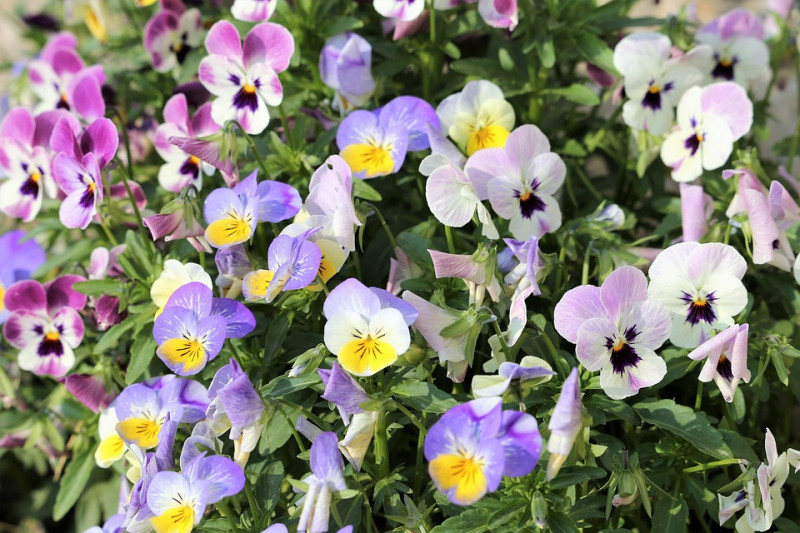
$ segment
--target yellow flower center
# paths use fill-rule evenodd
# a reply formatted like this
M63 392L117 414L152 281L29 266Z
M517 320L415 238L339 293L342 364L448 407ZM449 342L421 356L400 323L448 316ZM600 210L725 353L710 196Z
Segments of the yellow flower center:
M158 437L161 427L161 422L147 418L129 418L117 424L117 431L122 438L127 441L136 443L139 447L146 449L154 447L158 444Z
M192 156L189 157L190 162L195 165L199 165L201 161L198 157L192 155Z
M521 194L519 198L521 202L525 202L529 200L531 196L531 192L530 191L526 191L522 194Z
M462 505L468 505L482 497L487 489L487 480L483 472L484 464L480 459L460 450L454 454L443 454L433 459L429 465L429 471L431 476L443 490L447 491L455 487L454 501Z
M50 331L52 332L48 332L45 336L45 340L48 341L57 341L61 338L60 337L59 333L56 331Z
M204 344L199 340L194 338L190 339L186 338L172 338L164 342L158 349L158 354L169 363L182 366L184 372L192 373L205 365L206 357Z
M251 227L252 215L243 216L231 210L225 217L215 221L208 226L206 230L206 238L212 246L218 247L227 246L244 242L250 238L252 232Z
M466 149L467 155L471 155L477 151L485 148L496 147L504 147L510 132L501 126L494 124L491 124L478 127L468 137Z
M36 171L35 171L29 175L29 179L35 183L39 183L42 178L42 174Z
M618 338L611 349L615 352L618 352L622 350L626 344L625 339L622 338Z
M392 172L394 168L394 163L391 152L392 145L380 145L373 141L369 144L355 144L347 146L341 153L341 157L345 160L354 172L365 172L366 177L373 177L388 174Z
M340 365L352 374L363 376L371 375L393 363L397 358L397 353L394 347L381 339L383 335L376 337L369 335L363 338L359 338L348 343L342 348L338 355Z
M660 87L656 85L651 85L648 90L650 94L656 94L660 92Z
M153 526L158 533L188 533L193 529L195 518L194 508L190 505L182 505L167 510L161 515L150 519Z
M726 58L719 60L720 65L724 67L730 67L732 64L732 60L730 59L724 59Z
M256 89L255 85L249 83L245 85L244 85L242 89L245 93L252 94L256 93Z

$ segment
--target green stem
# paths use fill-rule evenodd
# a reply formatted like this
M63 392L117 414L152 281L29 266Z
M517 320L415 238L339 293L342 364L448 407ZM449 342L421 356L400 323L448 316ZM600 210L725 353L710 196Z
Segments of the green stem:
M447 225L444 225L446 238L447 242L448 250L450 254L456 254L455 249L453 236L451 227Z
M110 242L113 246L117 246L118 242L108 227L103 216L100 216L100 224L103 231Z
M243 134L250 147L259 166L264 175L264 177L270 179L271 177L267 169L264 161L261 156L257 150L254 142L252 138L237 121L236 124L239 129Z
M246 479L244 490L251 512L252 520L257 521L261 514L255 502L255 499L252 490L250 481Z
M144 244L151 242L150 237L143 223L143 219L129 183L134 181L133 170L133 166L128 131L126 125L126 121L118 110L115 111L120 123L120 127L123 137L123 141L126 152L127 163L126 165L126 174L122 174L122 178L125 189L135 215Z
M224 500L220 500L216 505L221 514L227 519L230 525L232 532L236 533L240 532L234 519L234 515Z
M424 436L427 432L427 429L423 423L409 410L403 405L395 401L395 406L406 416L410 419L410 420L419 430L420 434Z
M493 320L492 325L501 345L501 349L507 361L513 362L513 358L511 354L509 346L508 346L501 330L497 321L498 320Z
M301 452L302 453L306 451L306 448L303 442L301 437L297 431L295 425L292 421L290 416L285 412L281 405L277 410L282 414L288 423L290 427L292 434L296 441Z
M584 285L588 284L589 273L590 259L591 251L591 247L588 245L584 255L584 259L582 267L582 279L581 284Z
M377 207L371 203L365 202L365 206L366 205L372 209L374 213L378 218L389 240L393 250L398 248L397 242L385 219Z
M375 432L374 447L375 460L379 468L379 474L382 480L389 477L391 471L389 462L388 443L386 418L387 414L385 411L380 411L378 418Z
M302 406L298 405L294 403L281 398L277 400L282 404L286 406L296 410L306 418L314 423L325 431L331 431L330 425L325 422L316 415L309 410Z
M704 384L702 381L698 382L698 386L696 396L694 407L695 411L699 411L701 406L703 393Z
M579 163L573 167L580 180L585 187L594 198L599 201L603 200L602 194L595 188L587 174L584 171Z
M415 475L413 493L415 495L420 495L422 486L423 478L425 478L426 471L423 467L425 437L427 433L426 429L424 433L421 429L418 436L417 449L415 467ZM426 421L426 412L421 413L422 420L420 422L424 428Z
M714 461L707 463L690 467L683 469L683 473L691 473L707 471L715 468L720 467L742 463L739 459L732 458L730 459L725 459Z

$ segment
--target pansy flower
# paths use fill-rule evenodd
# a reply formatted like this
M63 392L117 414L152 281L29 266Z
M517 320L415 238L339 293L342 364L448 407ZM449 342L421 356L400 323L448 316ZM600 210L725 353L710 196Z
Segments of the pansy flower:
M25 240L25 233L21 230L14 230L0 236L0 257L4 258L0 264L0 325L6 320L9 314L9 310L5 308L4 297L7 290L16 282L30 279L34 271L44 264L46 257L45 250L33 239Z
M151 287L150 294L154 304L159 308L159 314L163 309L169 299L176 290L185 285L194 282L199 282L211 289L212 285L211 279L208 273L198 264L189 262L184 264L177 260L173 259L167 259L164 263L162 272Z
M520 386L532 387L549 381L555 373L547 362L534 356L524 356L519 364L506 361L500 364L497 375L477 375L473 377L472 386L472 392L475 397L487 397L502 396L508 389L513 381L518 380Z
M218 250L215 256L215 261L219 274L214 281L215 286L219 288L223 296L229 298L236 298L241 292L244 277L253 270L249 257L243 245L235 245L228 248Z
M158 345L157 354L172 371L179 375L192 375L198 373L207 363L218 355L226 338L242 338L255 328L255 319L250 311L240 303L226 298L214 298L211 289L202 283L192 282L176 290L169 299L162 313L156 318L153 329L153 334Z
M740 380L749 383L751 374L747 367L748 334L749 324L738 325L734 324L706 341L688 354L689 358L696 361L706 360L698 379L702 382L714 381L720 390L725 401L729 403L733 401Z
M713 61L709 62L710 68L710 76L717 81L732 81L746 88L752 82L766 76L769 66L769 50L764 41L764 28L760 19L751 11L744 9L736 9L701 27L694 36L697 42L711 46L713 53Z
M600 385L610 398L621 399L634 395L643 387L648 387L659 383L667 373L666 363L654 352L668 339L670 332L670 315L666 308L656 301L648 299L647 279L641 271L632 266L623 266L612 272L600 287L585 285L574 288L567 292L555 307L554 316L554 326L562 337L576 345L576 355L581 364L590 371L600 371Z
M359 376L370 376L395 362L398 356L406 352L410 344L410 336L408 328L417 317L417 313L412 306L384 290L373 288L368 288L354 278L350 278L334 288L326 298L323 309L327 321L324 328L324 341L327 348L338 357L339 364L350 373Z
M566 460L582 427L582 409L580 391L580 382L577 368L573 368L562 386L561 393L554 409L548 425L551 434L547 444L547 449L550 454L547 467L546 479L550 481L556 476Z
M299 210L302 202L296 189L287 184L271 180L267 180L257 183L257 170L232 189L222 188L212 191L206 199L204 205L204 215L208 224L205 235L209 243L216 248L224 248L245 242L253 236L258 222L277 222L293 217Z
M497 489L503 476L520 477L529 474L537 464L541 450L541 439L534 416L517 411L502 411L502 399L496 397L477 399L451 408L429 430L425 438L424 453L429 463L429 472L438 489L444 493L451 502L460 505L470 505L488 493Z
M40 103L36 108L36 112L58 109L63 109L73 112L83 120L92 121L105 115L105 105L100 88L105 82L106 76L101 64L87 67L75 49L76 39L69 34L57 34L48 42L39 58L32 61L29 66L29 75L33 92L39 97Z
M426 101L410 96L402 96L394 99L381 108L373 111L358 110L347 116L341 123L337 132L336 142L340 150L340 155L348 164L357 177L370 178L396 173L403 164L407 153L427 149L429 145L427 130L428 125L438 129L439 121L433 108Z
M372 48L367 40L353 32L346 32L330 38L326 41L320 56L319 67L320 73L323 83L337 92L333 107L344 113L353 108L364 106L375 90L375 83L371 71L371 56Z
M302 509L297 527L298 533L310 533L328 531L331 504L333 493L347 488L344 478L344 465L338 446L336 434L331 432L324 432L317 436L311 447L310 454L310 463L311 473L302 480L308 487L302 503Z
M468 303L480 306L487 290L491 299L496 302L500 300L501 288L490 262L491 257L484 247L480 247L477 251L471 255L446 253L434 250L428 250L433 265L436 278L458 278L463 280L467 286L470 294Z
M624 77L624 91L628 100L623 107L623 118L626 124L634 129L647 131L654 135L661 135L668 131L674 120L674 110L684 92L690 87L702 82L704 76L698 67L698 56L710 55L710 50L704 49L699 51L695 50L678 57L672 57L672 45L669 37L655 32L636 32L625 37L616 46L614 52L614 66Z
M0 169L6 178L0 186L0 210L7 215L21 219L26 222L33 220L39 212L45 195L50 198L56 197L57 189L51 166L51 155L49 143L55 121L64 116L69 116L70 124L75 129L80 127L76 120L67 113L58 111L46 112L34 117L26 108L13 108L4 118L0 126Z
M65 375L75 362L74 349L80 345L84 332L84 324L79 312L85 306L86 296L72 289L73 283L84 280L81 276L67 275L57 278L44 286L34 280L28 280L17 282L5 291L4 306L10 313L3 327L4 336L11 345L19 349L18 362L21 369L33 372L38 375L50 375L57 378Z
M94 457L97 465L101 468L108 468L123 457L126 450L125 442L117 431L117 425L119 421L116 415L114 404L113 403L101 412L98 421L98 433L100 441L99 445L95 451Z
M537 276L543 267L543 262L539 255L538 238L534 238L524 241L509 239L503 239L513 256L518 262L503 278L506 290L513 286L509 311L509 326L505 333L507 344L512 347L516 343L528 321L526 302L527 298L532 295L539 295L541 292L538 285Z
M188 53L202 44L204 31L201 12L195 8L186 10L181 0L172 0L168 3L165 2L162 10L152 17L145 26L143 37L145 50L149 53L153 67L157 72L168 72L180 66L184 61Z
M198 220L199 212L194 201L197 192L190 188L185 190L185 194L181 194L163 207L161 213L143 217L143 224L150 232L153 241L163 238L167 241L186 239L196 251L211 253L212 249L205 238L205 229Z
M462 91L446 98L437 107L436 112L441 122L442 131L447 133L468 156L482 149L492 147L503 147L515 122L514 108L504 99L503 91L496 85L486 80L478 80L467 83Z
M167 190L177 193L190 184L200 191L202 187L202 174L211 175L216 171L212 165L193 155L188 154L170 142L170 138L176 137L187 138L196 138L216 133L220 128L211 118L211 104L203 104L190 119L187 101L185 95L177 94L168 100L164 108L164 123L159 125L156 130L154 144L157 152L166 162L160 169L158 174L159 184Z
M235 19L250 22L260 22L268 20L274 12L278 4L278 0L234 0L233 4L231 8L231 13Z
M149 521L157 533L189 533L202 519L207 506L240 492L245 486L245 476L242 468L226 457L200 455L190 462L182 472L160 471L152 478L147 489L147 505L154 516Z
M260 134L268 125L270 117L267 105L278 106L283 100L283 90L277 74L287 68L294 49L294 37L281 25L270 23L261 23L250 30L242 43L238 30L229 22L222 19L211 27L205 42L209 55L203 59L199 67L199 79L208 90L217 97L212 106L211 116L216 123L222 125L229 121L236 120L247 134Z
M328 255L330 246L322 243L322 239L330 241L350 252L355 251L355 227L364 225L356 213L352 193L352 172L346 161L336 154L329 157L313 174L309 183L309 191L304 208L309 217L301 221L311 227L322 227L321 232L311 237L322 249L324 255Z
M378 13L387 18L398 19L402 21L410 21L415 19L420 16L425 8L425 0L373 0L373 6Z
M650 283L648 290L649 297L661 303L671 313L671 324L670 343L683 348L694 348L711 338L712 331L730 327L734 322L732 317L744 309L747 302L747 292L741 281L747 269L746 261L733 247L719 243L704 243L689 242L672 245L658 255L649 269Z
M518 128L509 135L504 148L487 148L471 156L465 165L465 171L480 199L489 199L493 210L501 217L510 220L509 229L515 239L526 240L554 231L561 226L561 210L554 196L563 183L567 167L558 155L550 151L550 142L536 126L526 125Z
M287 235L280 235L271 242L268 251L268 269L257 270L246 275L243 281L242 291L246 299L250 301L263 299L268 303L273 301L281 292L300 289L309 286L317 277L321 264L321 252L319 247L308 239L309 234L316 231L312 229L294 238Z
M478 13L487 24L493 27L500 28L506 28L513 32L519 21L517 0L434 0L434 7L438 10L445 10L453 8L463 4L478 3Z
M753 107L744 89L732 82L720 82L702 88L692 87L684 93L678 106L678 129L668 136L661 148L661 160L672 169L672 178L679 182L688 182L700 177L704 170L714 170L725 164L733 150L733 143L743 136L749 131L753 121Z

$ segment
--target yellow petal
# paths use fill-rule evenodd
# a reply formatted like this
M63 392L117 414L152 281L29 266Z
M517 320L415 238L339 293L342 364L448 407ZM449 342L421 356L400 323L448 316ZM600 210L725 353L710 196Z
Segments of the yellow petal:
M246 275L243 285L243 290L249 295L247 300L255 300L264 298L271 283L275 272L268 270L259 270Z
M469 135L466 148L467 155L471 155L477 151L485 148L496 147L503 148L505 144L510 132L502 126L496 124L492 124L476 130Z
M103 15L97 9L89 8L86 13L84 18L88 29L97 40L104 43L106 42L108 36Z
M449 454L444 454L433 459L429 465L429 471L431 476L444 491L455 487L454 499L459 503L466 505L478 500L484 495L487 489L487 481L479 461L463 455Z
M123 439L119 435L115 434L102 440L95 453L95 460L98 466L105 469L118 460L121 459L125 451Z
M342 367L349 372L355 375L362 376L369 376L390 365L397 360L397 354L393 346L387 343L368 336L367 338L354 340L346 344L341 350L338 355L339 362Z
M187 505L171 508L158 517L151 518L151 523L158 533L188 533L193 529L195 516L193 508Z
M231 215L211 223L206 230L205 237L211 245L218 248L244 242L248 240L252 233L249 220L237 215Z
M391 155L391 147L376 146L365 144L354 144L348 146L340 152L341 157L345 160L354 172L365 172L367 178L391 173L394 168L394 162Z
M206 362L206 355L204 345L199 341L194 339L176 338L172 338L167 340L159 346L157 353L161 357L173 365L180 365L185 373L193 373L203 367Z
M5 289L2 283L0 283L0 312L1 312L5 310L4 299Z
M145 449L155 447L158 443L158 436L161 426L158 422L142 418L131 418L117 423L117 430L119 434L124 440L135 443L140 447Z

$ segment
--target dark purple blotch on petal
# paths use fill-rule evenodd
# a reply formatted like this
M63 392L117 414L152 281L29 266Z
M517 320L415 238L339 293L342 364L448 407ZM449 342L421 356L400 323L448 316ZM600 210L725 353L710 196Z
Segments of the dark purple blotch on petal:
M686 321L694 325L702 321L704 321L709 324L713 323L716 319L716 315L713 306L713 302L717 299L713 292L708 294L705 298L694 299L688 293L684 292L681 299L689 305Z
M630 367L635 366L641 359L632 345L639 333L634 324L623 332L622 338L614 339L606 336L606 347L611 350L611 358L610 358L614 373L618 374L622 374Z

